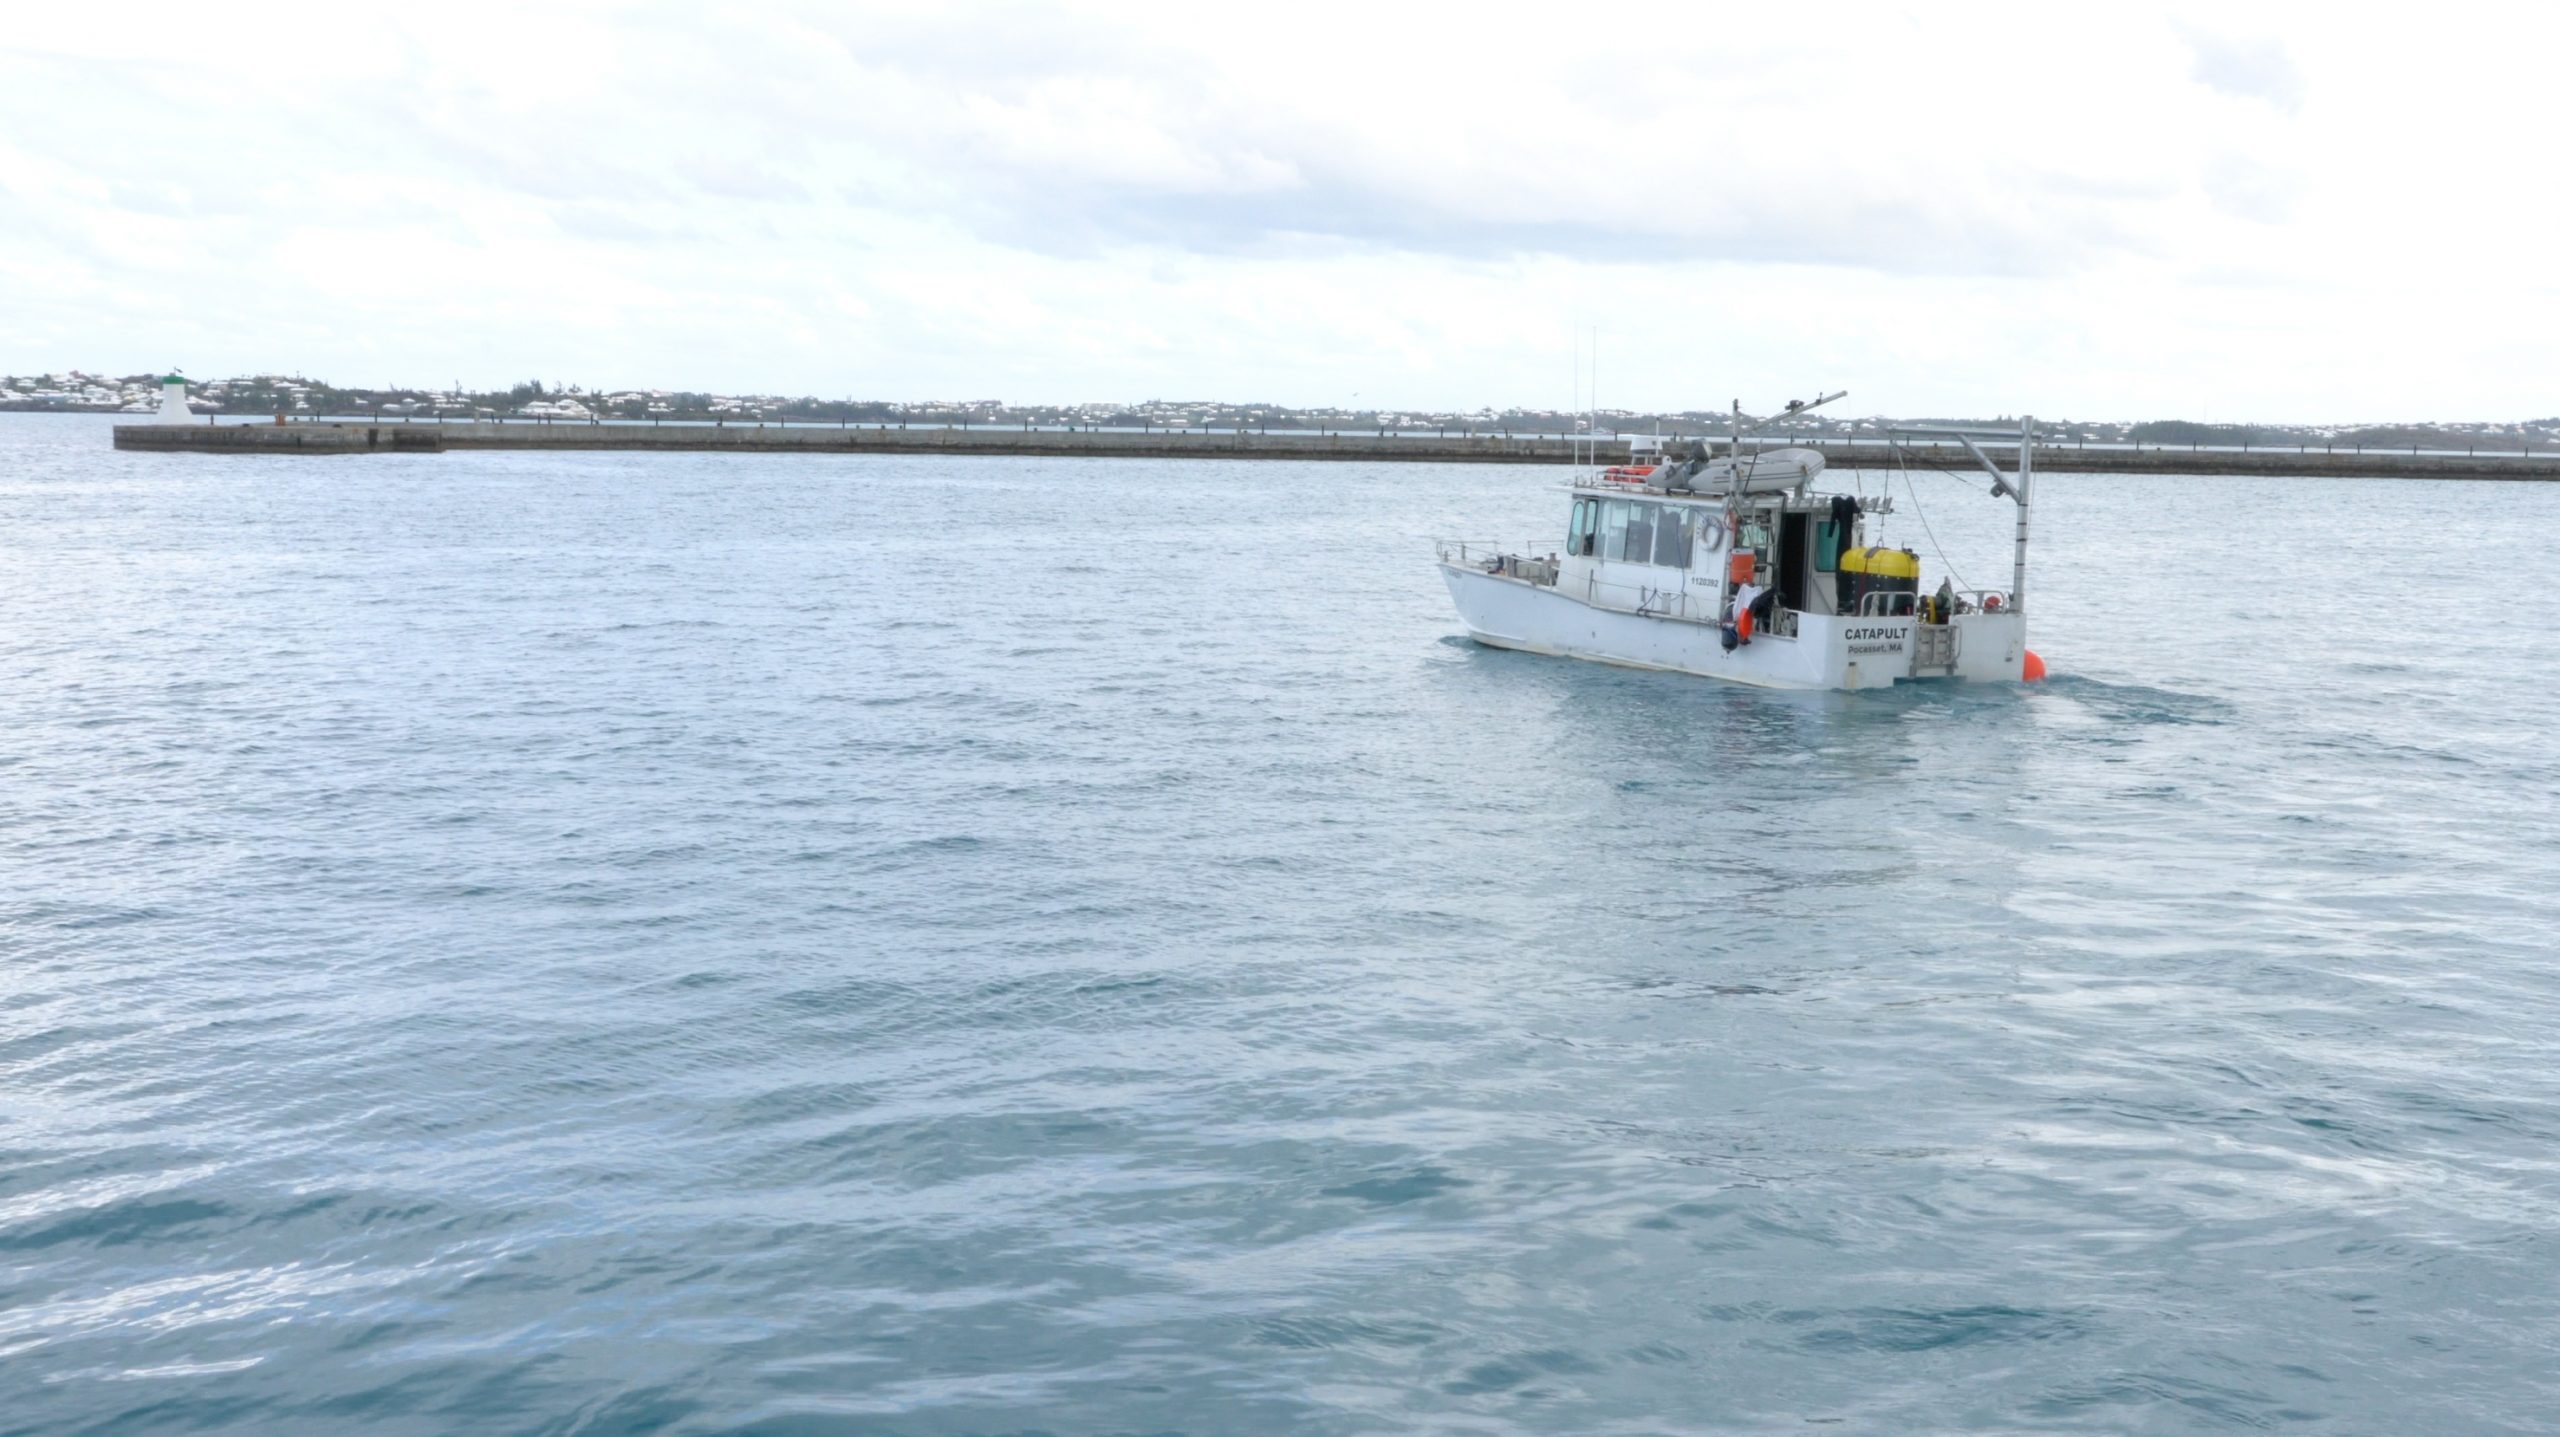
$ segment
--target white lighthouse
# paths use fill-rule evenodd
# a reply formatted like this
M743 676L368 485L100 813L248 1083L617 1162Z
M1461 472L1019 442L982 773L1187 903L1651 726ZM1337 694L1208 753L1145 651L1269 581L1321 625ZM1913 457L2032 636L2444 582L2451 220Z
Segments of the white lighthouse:
M191 424L193 417L186 400L186 380L175 372L165 375L161 383L161 399L155 422L162 424Z

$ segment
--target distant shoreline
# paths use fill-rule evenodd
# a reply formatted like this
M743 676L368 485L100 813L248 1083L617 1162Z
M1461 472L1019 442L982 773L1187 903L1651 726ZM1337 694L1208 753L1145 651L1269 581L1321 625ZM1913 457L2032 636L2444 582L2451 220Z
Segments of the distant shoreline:
M226 423L267 423L281 413L291 421L425 422L694 423L944 427L996 429L1431 435L1437 437L1553 437L1586 432L1713 440L1729 433L1736 416L1727 411L1509 407L1456 410L1368 405L1306 406L1194 398L1114 402L895 401L658 389L601 390L526 382L504 390L347 387L298 376L261 375L188 383L189 405ZM2163 447L2193 452L2274 450L2335 452L2560 453L2560 415L2509 421L2452 420L2333 423L2205 422L2181 419L2102 420L2045 414L2036 423L2041 439L2057 445ZM0 376L0 411L156 415L163 401L164 376L111 377L72 371L39 377ZM1854 416L1807 413L1739 416L1764 434L1797 436L1812 443L1877 442L1898 422L2009 424L2012 418L1948 413Z
M171 425L128 423L114 426L114 447L132 451L323 456L485 450L848 454L930 454L1037 457L1277 459L1389 462L1568 464L1590 455L1592 444L1561 436L1442 435L1405 433L921 426L380 421ZM2041 472L2560 480L2560 454L2183 447L2121 447L2038 443L2034 466ZM1745 443L1748 448L1813 447L1837 470L1964 464L1958 448L1906 445L1903 458L1879 443L1773 436ZM1603 436L1602 458L1615 459L1625 439Z

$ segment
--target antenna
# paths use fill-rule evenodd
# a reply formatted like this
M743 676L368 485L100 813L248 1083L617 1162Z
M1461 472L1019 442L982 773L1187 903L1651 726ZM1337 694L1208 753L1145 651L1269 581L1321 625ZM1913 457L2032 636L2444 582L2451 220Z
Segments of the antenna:
M1755 433L1787 418L1791 418L1836 401L1846 395L1846 390L1820 396L1811 401L1789 400L1783 409L1743 432ZM1739 425L1739 404L1737 400L1734 407Z

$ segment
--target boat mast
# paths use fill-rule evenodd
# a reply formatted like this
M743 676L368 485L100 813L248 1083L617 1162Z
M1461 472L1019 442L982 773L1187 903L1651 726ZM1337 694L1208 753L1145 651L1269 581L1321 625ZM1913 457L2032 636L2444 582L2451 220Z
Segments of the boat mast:
M1744 418L1738 398L1731 402L1731 435L1727 460L1730 470L1723 519L1729 539L1728 556L1739 549L1743 491L1753 468L1744 466L1740 447L1745 433ZM1815 401L1789 400L1783 408L1750 427L1753 434L1845 397L1845 390L1823 395L1819 390ZM1720 581L1719 614L1735 593L1729 557ZM1795 486L1795 492L1800 498L1811 482L1809 475Z
M1741 518L1740 497L1745 471L1742 466L1740 447L1742 435L1742 412L1737 398L1732 401L1732 434L1728 456L1729 473L1723 519L1727 538L1726 561L1719 579L1720 591L1718 614L1720 619L1738 592L1733 580L1731 556L1741 550Z
M2030 518L2030 490L2032 478L2033 448L2032 417L2021 417L2019 431L2019 451L2017 481L2014 496L2017 506L2012 588L2010 598L2013 611L2022 612Z

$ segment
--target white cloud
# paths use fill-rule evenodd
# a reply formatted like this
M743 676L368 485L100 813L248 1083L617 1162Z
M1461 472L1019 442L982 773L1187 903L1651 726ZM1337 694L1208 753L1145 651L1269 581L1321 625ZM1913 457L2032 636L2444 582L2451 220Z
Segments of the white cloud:
M2541 250L2560 204L2538 183L2535 53L2549 53L2552 20L2513 12L2496 46L2324 10L1987 11L1658 7L1165 9L1098 5L697 7L602 4L363 13L292 5L245 25L197 7L143 7L107 33L56 10L17 19L0 43L0 367L306 368L351 381L519 376L906 397L964 392L1065 400L1173 393L1410 405L1566 402L1576 332L1602 328L1604 401L1689 408L1825 384L1880 410L2303 417L2560 411L2515 339L2560 320Z
M2297 113L2303 104L2304 79L2281 40L2266 36L2234 36L2192 27L2181 28L2194 53L2193 75L2199 82L2230 96L2260 100L2288 114Z

